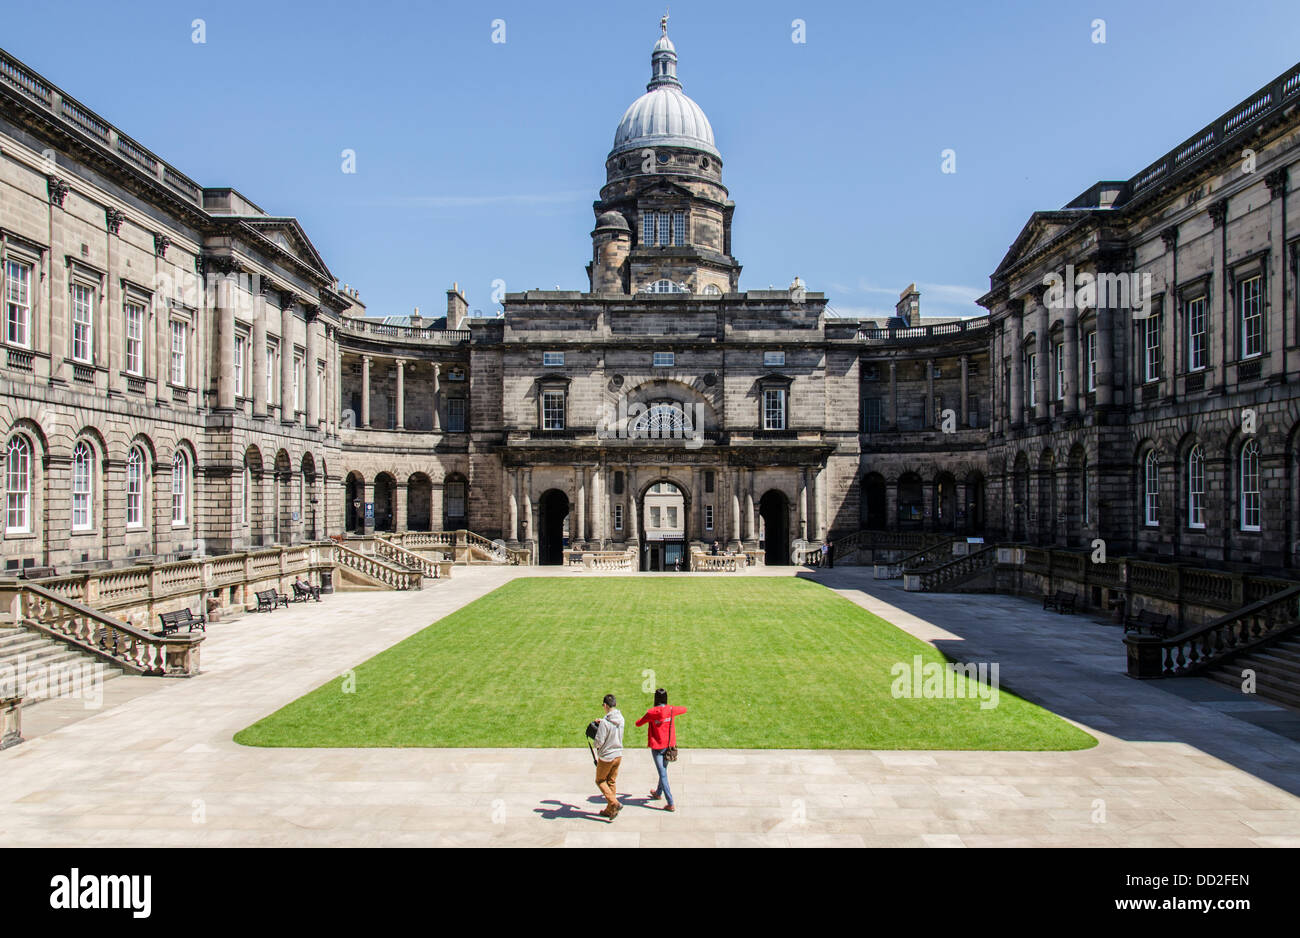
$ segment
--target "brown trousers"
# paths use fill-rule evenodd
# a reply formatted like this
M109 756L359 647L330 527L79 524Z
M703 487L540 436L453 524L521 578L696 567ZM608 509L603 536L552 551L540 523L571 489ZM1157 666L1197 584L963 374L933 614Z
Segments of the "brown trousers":
M597 765L596 780L597 787L607 800L608 804L612 806L617 804L616 793L616 783L621 760L621 756L611 761L598 761Z

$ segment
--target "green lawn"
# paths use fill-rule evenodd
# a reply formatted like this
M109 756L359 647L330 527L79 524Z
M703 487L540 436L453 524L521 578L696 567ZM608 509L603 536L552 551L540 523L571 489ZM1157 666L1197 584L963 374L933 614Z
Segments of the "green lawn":
M235 735L236 742L257 746L314 747L583 747L585 723L601 715L600 698L615 693L628 723L625 746L645 746L644 730L631 726L653 701L642 685L668 687L671 702L691 709L678 726L681 747L700 748L1072 750L1092 747L1096 740L1061 719L1001 688L997 706L984 709L963 675L956 678L967 697L897 697L892 665L945 661L938 651L812 581L789 578L600 578L518 578L356 667L354 692L345 694L343 677L333 680Z

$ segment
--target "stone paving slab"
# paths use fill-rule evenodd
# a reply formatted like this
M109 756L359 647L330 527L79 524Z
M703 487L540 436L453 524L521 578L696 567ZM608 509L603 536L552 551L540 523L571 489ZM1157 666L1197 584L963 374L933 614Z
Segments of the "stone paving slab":
M1004 684L1084 727L1100 740L1094 749L1068 753L1014 752L717 751L684 749L671 774L679 811L671 815L646 799L656 777L648 754L629 747L620 777L626 807L612 823L602 818L586 750L462 749L253 749L234 744L233 733L518 575L584 575L577 572L471 567L418 593L338 593L323 602L213 625L204 648L204 675L183 681L120 678L106 684L105 708L65 720L33 706L25 720L40 734L0 755L0 843L6 846L803 846L836 847L1121 846L1300 846L1300 744L1241 718L1279 710L1229 708L1219 693L1181 695L1126 677L1119 631L1082 616L1058 616L1016 597L908 593L858 567L818 571L811 577L959 659L998 661ZM111 700L106 689L130 679L139 685Z

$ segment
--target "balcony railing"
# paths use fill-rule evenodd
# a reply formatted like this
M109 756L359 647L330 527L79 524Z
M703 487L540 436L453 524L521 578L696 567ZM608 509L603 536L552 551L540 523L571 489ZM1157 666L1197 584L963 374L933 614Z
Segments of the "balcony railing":
M858 329L858 338L864 342L879 343L921 343L933 341L937 338L981 331L989 327L989 316L980 316L947 323L943 323L924 326L873 328Z
M469 329L454 330L394 325L371 319L353 318L343 318L340 324L341 330L355 335L374 336L406 342L417 342L422 344L453 345L470 341L471 333Z

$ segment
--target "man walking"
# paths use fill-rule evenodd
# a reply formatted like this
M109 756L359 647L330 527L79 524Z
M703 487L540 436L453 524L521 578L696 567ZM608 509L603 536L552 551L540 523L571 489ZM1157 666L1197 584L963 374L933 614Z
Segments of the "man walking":
M609 804L599 814L612 820L622 809L616 797L616 783L623 750L623 739L624 719L617 707L616 697L612 694L606 694L602 703L606 715L598 722L594 741L597 758L596 785Z

